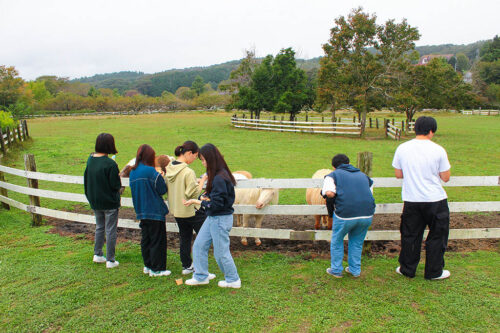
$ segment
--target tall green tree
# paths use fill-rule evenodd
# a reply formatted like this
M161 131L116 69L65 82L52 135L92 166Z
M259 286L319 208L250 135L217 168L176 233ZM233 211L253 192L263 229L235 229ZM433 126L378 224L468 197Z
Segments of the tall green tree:
M457 65L457 70L461 71L462 72L468 71L470 68L470 62L468 57L463 53L459 53L456 55Z
M463 81L462 78L446 60L442 58L434 58L426 66L411 66L405 67L400 71L394 73L394 83L388 93L390 96L389 103L395 110L406 114L407 123L414 117L415 113L420 111L424 108L449 109L459 109L473 106L477 98L472 92L472 87Z
M414 43L420 36L417 29L408 25L406 19L399 23L389 20L383 25L377 25L376 16L363 12L362 7L352 10L348 17L340 16L335 21L335 25L330 31L330 40L322 46L326 56L321 60L320 77L318 84L318 95L331 100L338 104L346 104L353 107L357 112L361 121L361 135L364 136L367 113L372 110L378 108L383 104L384 92L392 74L401 62L408 61L407 56L408 52L414 49ZM339 89L341 93L333 93L333 89Z
M270 110L283 113L290 113L290 120L294 120L295 116L305 105L312 104L311 97L313 94L307 86L307 79L305 73L302 69L298 68L295 59L295 52L290 48L282 49L274 58L270 54L264 59L260 65L255 68L251 76L249 85L240 85L235 104L238 108L248 109L259 118L261 110Z
M295 57L295 53L291 48L287 48L280 51L273 61L272 70L273 75L272 80L274 91L274 98L273 102L274 106L274 111L279 112L288 112L290 115L290 120L295 119L296 114L300 112L305 105L310 104L310 89L307 88L307 79L304 70L297 68Z
M196 94L198 96L205 91L205 83L202 77L198 75L193 81L191 87L191 88Z

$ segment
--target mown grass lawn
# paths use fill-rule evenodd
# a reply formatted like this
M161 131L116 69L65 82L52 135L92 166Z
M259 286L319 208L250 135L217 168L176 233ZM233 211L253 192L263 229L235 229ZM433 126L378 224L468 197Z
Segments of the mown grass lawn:
M363 151L373 151L373 177L393 177L392 159L399 142L384 138L383 130L371 129L367 140L326 135L256 131L233 128L230 124L230 112L194 112L148 115L30 119L29 128L33 141L16 153L9 156L1 163L23 169L23 153L35 154L38 171L82 176L88 155L94 150L95 139L100 132L108 132L114 135L119 153L115 159L121 168L134 156L140 144L148 143L159 153L172 155L176 146L187 140L193 140L200 145L210 142L218 146L233 171L240 170L250 171L255 177L272 178L309 178L317 169L331 168L331 157L337 153L347 153L355 166L357 153ZM435 141L444 146L448 153L453 176L499 175L500 165L500 116L433 115L438 119L438 129ZM500 187L447 188L450 201L500 201ZM305 189L288 189L280 191L280 204L305 204ZM401 202L400 188L376 188L375 197L378 203ZM40 188L83 193L82 187L48 182L40 182ZM42 205L57 208L66 207L68 203L42 199ZM25 185L27 180L7 174L7 181ZM204 172L199 160L191 165L198 175ZM17 196L24 201L26 196Z
M327 332L344 330L358 332L451 332L494 332L500 325L500 256L498 252L454 253L446 254L446 268L452 272L451 278L443 281L427 281L423 279L423 266L419 267L417 278L408 279L394 273L398 259L383 257L363 258L362 276L358 279L347 277L336 279L324 273L329 261L322 259L307 260L302 256L290 257L275 253L243 252L234 256L243 284L240 290L229 290L218 288L215 281L203 287L176 286L174 280L181 277L178 253L168 250L167 267L173 271L172 277L150 278L142 274L142 263L139 245L131 242L120 242L117 247L118 268L109 270L102 265L91 263L93 244L83 236L65 237L47 232L51 227L31 228L29 215L19 211L0 210L0 331L10 332L93 331L117 332L148 331L285 332ZM222 277L211 255L210 270Z

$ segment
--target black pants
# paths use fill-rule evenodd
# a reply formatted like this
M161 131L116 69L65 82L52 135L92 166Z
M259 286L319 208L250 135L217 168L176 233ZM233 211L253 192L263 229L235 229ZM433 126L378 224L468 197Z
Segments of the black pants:
M140 225L142 237L141 240L141 251L144 263L144 266L154 271L162 271L166 270L166 253L167 249L166 230L166 226L165 222L153 220L141 220Z
M191 266L192 262L191 251L192 245L193 231L195 231L197 235L206 218L205 212L201 210L197 210L195 216L187 218L175 218L179 229L180 247L180 257L183 268L187 268Z
M444 266L444 255L447 244L449 232L449 210L447 200L446 199L436 202L404 202L403 213L401 217L401 224L400 228L401 236L401 250L399 258L400 268L401 273L409 277L414 277L420 259L421 245L425 228L429 226L429 233L425 242L426 257L424 277L430 279L441 276Z

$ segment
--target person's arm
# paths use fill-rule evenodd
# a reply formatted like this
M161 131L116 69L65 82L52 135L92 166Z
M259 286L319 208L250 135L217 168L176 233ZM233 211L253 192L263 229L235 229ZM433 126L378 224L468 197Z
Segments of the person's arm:
M201 204L206 210L210 209L214 211L224 207L224 198L228 197L226 185L224 179L219 176L215 176L213 181L211 193L209 195L209 200L201 200Z
M155 184L154 182L156 192L161 196L168 192L166 191L168 190L164 179L163 178L160 173L156 172L155 173Z
M451 174L450 170L446 170L448 171L441 172L440 171L439 176L443 182L448 182L450 178Z
M333 198L335 196L336 192L336 186L332 177L326 176L324 179L323 188L322 186L321 194L329 198Z
M200 186L197 182L194 171L192 171L186 173L184 181L186 185L184 195L186 199L189 199L198 198L202 191L202 186Z
M400 169L394 169L395 171L395 177L398 179L403 179L403 171Z
M114 164L111 168L109 178L110 186L112 190L116 192L121 190L121 181L118 167L116 163L114 163Z

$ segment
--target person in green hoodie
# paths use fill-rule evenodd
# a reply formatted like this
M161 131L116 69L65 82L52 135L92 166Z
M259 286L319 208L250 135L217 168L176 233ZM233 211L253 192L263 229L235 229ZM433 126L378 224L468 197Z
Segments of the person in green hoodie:
M115 260L115 249L117 234L118 213L120 205L120 195L121 181L117 164L113 159L108 158L108 154L117 154L114 138L111 134L106 133L102 133L96 138L95 151L89 156L84 174L84 184L85 194L95 214L96 223L94 252L93 261L97 263L106 263L106 268L113 268L118 266L119 262ZM106 257L103 256L103 247L105 235L106 235Z
M180 257L183 268L182 275L193 273L193 269L191 253L191 245L194 231L198 233L206 217L204 210L201 210L199 205L186 207L182 200L197 199L203 191L203 185L207 179L206 175L198 181L194 171L188 166L198 158L199 148L195 142L191 141L186 141L181 145L176 147L175 152L176 160L168 164L165 177L169 193L168 200L170 211L174 216L179 229L180 247Z

